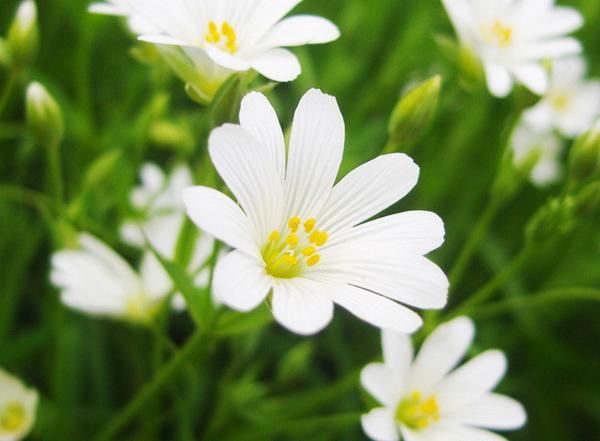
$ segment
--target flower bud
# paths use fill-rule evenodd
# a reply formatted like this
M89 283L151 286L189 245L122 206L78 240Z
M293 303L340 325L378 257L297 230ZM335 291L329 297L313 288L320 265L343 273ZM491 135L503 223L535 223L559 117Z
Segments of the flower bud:
M32 82L28 87L26 95L26 106L27 120L30 127L38 142L43 145L55 146L61 143L64 133L64 123L62 113L57 103L42 85L36 82Z
M32 63L37 54L39 43L37 17L37 9L33 0L25 0L19 7L15 18L9 29L7 39L8 45L10 49L11 62L14 67L18 68L22 68Z
M558 198L551 200L539 209L534 215L528 223L525 230L526 239L529 245L540 245L549 240L565 233L573 226L575 217L575 202L571 196L568 197Z
M411 144L419 138L432 120L436 110L441 86L441 77L438 75L424 82L406 94L397 104L392 113L389 123L388 129L391 142L398 145L402 145Z
M592 125L590 130L577 138L571 149L569 157L569 171L570 177L576 181L584 181L593 178L599 172L600 158L600 119Z

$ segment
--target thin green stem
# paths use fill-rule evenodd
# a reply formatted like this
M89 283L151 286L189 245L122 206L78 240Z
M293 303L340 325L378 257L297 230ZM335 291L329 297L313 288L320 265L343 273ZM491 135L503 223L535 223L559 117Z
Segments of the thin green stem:
M472 257L486 233L490 224L496 215L502 204L501 198L492 198L487 205L483 213L482 213L467 242L463 247L454 265L449 274L450 286L453 288L460 280L466 269L467 269Z
M544 291L536 293L523 297L514 297L497 302L472 309L470 315L478 318L487 317L509 312L515 309L534 308L547 306L556 303L572 301L600 301L600 290L595 288L583 287L572 287L570 288L562 288Z
M108 422L94 439L94 441L108 441L116 439L120 432L134 416L144 408L173 378L180 370L190 358L205 349L208 345L210 338L209 334L202 330L197 330L190 338L185 345L154 377L150 382L146 384L138 394L115 416Z
M18 77L18 72L13 69L10 73L8 78L0 95L0 119L1 119L6 108L10 100L11 95L13 90L17 83Z
M499 273L489 282L468 298L456 308L449 313L452 318L460 315L469 315L474 306L483 303L521 269L526 262L530 259L535 249L531 247L524 247L516 257Z
M48 178L50 182L51 191L55 201L56 206L61 213L63 212L64 204L64 188L59 146L58 144L53 143L46 146L48 158Z

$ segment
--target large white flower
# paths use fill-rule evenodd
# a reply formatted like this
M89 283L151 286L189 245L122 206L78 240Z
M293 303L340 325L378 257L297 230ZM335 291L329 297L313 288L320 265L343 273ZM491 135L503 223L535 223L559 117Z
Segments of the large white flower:
M561 155L563 151L564 143L562 139L556 134L552 132L539 132L533 129L526 124L520 124L514 129L510 139L510 144L512 148L514 165L518 168L525 167L530 168L530 173L529 178L534 185L541 186L545 186L556 181L561 177L562 173Z
M27 388L20 379L0 369L0 441L18 441L24 439L30 432L35 420L35 415L38 403L38 393L35 389Z
M127 0L108 0L105 2L92 3L88 8L89 12L100 14L122 16L127 18L128 25L131 31L135 34L144 34L161 32L161 31L138 14L137 15Z
M184 198L189 216L202 229L234 248L215 268L213 288L225 304L242 311L252 310L269 296L275 320L296 333L311 334L325 327L332 318L334 302L375 326L411 332L421 325L421 319L417 314L394 300L419 308L442 308L446 302L448 282L440 268L422 256L443 243L443 223L435 213L420 211L404 212L361 224L406 195L418 180L418 167L404 154L383 155L354 170L334 186L343 154L344 123L335 99L317 90L309 90L301 100L295 114L287 152L283 134L274 110L264 95L250 92L242 101L239 125L227 124L212 131L209 140L209 151L215 167L238 201L239 206L227 196L211 188L193 187L184 191Z
M158 310L160 304L172 288L172 283L163 271L158 270L157 263L153 254L146 252L142 261L139 275L120 255L96 238L86 233L81 233L78 237L79 249L62 250L54 253L51 260L52 266L50 277L53 284L61 289L61 299L66 305L92 315L105 316L143 322L151 319Z
M500 350L488 350L451 372L468 350L474 335L474 326L471 320L465 317L460 317L438 327L425 341L414 361L412 344L409 335L383 330L382 341L384 363L372 363L366 366L361 373L361 384L383 406L373 409L362 417L363 429L369 437L377 441L471 441L507 441L503 437L483 429L502 430L512 430L521 427L526 422L526 414L520 403L506 396L490 392L504 376L507 364L505 356Z
M185 52L200 75L197 81L190 81L192 74L182 74L186 69L181 67L182 61L170 62L179 66L176 69L180 76L191 77L187 80L195 84L209 99L228 76L234 72L254 69L269 79L281 82L296 79L301 70L297 57L281 47L330 42L339 36L338 28L325 18L303 15L280 19L302 0L128 0L137 13L162 31L155 34L143 35L139 38L154 44L180 46ZM176 53L170 52L170 60L176 60Z
M493 96L505 97L511 90L515 79L537 94L542 94L546 91L548 83L547 71L539 61L581 53L581 46L578 41L565 35L579 28L583 23L583 17L574 9L563 7L556 7L553 0L442 0L462 45L475 54L481 61L485 70L488 87Z
M589 130L592 124L600 115L600 81L584 80L586 68L584 59L580 57L568 57L570 58L558 59L553 62L548 90L542 99L533 107L524 112L523 117L524 121L537 131L547 132L555 128L564 136L572 138Z

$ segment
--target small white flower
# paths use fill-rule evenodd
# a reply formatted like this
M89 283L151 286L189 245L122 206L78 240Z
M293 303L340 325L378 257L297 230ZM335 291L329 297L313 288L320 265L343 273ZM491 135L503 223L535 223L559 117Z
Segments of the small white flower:
M539 132L531 128L525 124L519 124L512 133L510 143L513 150L513 161L516 167L531 167L530 178L531 182L538 186L545 186L557 181L562 176L562 165L560 160L564 145L563 141L559 136L552 132Z
M377 326L412 332L421 325L420 316L393 300L419 308L442 308L446 301L448 280L440 268L422 256L443 243L443 223L435 213L420 211L406 212L363 223L407 194L417 181L419 168L404 154L383 155L354 170L333 186L342 159L344 140L344 123L335 99L314 89L304 95L295 113L287 154L283 134L274 110L262 94L250 93L242 101L239 125L227 124L214 130L209 137L209 152L217 170L238 201L239 206L225 195L211 188L195 187L184 190L184 199L190 218L202 229L234 248L215 268L213 286L217 296L230 307L244 311L253 309L269 296L275 320L298 334L312 334L325 327L332 318L334 302L366 321Z
M34 389L26 387L21 380L0 369L0 441L18 441L24 439L30 432L35 420L35 415L38 403L38 392Z
M372 363L366 366L361 373L361 384L383 406L373 409L362 417L362 426L368 436L377 441L481 441L506 441L504 437L482 429L503 430L513 430L525 425L527 415L520 403L506 396L490 392L504 376L507 364L504 353L498 350L488 350L452 371L468 350L474 335L474 326L471 320L465 317L460 317L438 327L424 342L418 355L414 360L412 344L409 335L383 330L382 341L384 363Z
M191 60L200 77L196 86L210 98L226 78L236 71L255 70L273 81L291 81L299 75L301 69L297 57L282 47L330 42L340 36L336 26L324 18L306 15L291 17L281 20L300 0L172 0L168 2L161 0L130 0L131 5L137 13L162 31L157 34L142 35L140 39L161 45L180 46ZM182 71L181 65L177 70Z
M500 97L506 96L512 89L514 79L540 95L546 91L548 83L547 72L540 62L545 59L552 59L581 53L581 46L578 41L565 35L579 28L583 23L583 17L574 9L554 6L554 0L442 0L462 45L475 54L482 62L486 76L488 88L493 95Z
M524 112L523 117L524 121L537 131L549 131L555 128L563 135L568 138L572 138L587 131L595 120L600 116L600 81L584 80L586 68L584 59L580 57L568 57L570 58L558 59L553 62L548 90L542 99L533 107Z
M159 264L151 252L146 252L142 261L139 274L135 272L131 265L113 250L96 238L86 233L80 233L78 239L80 249L70 250L62 250L54 253L51 260L52 266L50 277L53 284L62 290L60 299L68 306L93 315L143 322L150 320L158 310L161 302L172 288L172 282L163 271L157 270Z
M128 25L132 33L137 34L151 34L159 32L161 31L134 11L128 0L108 0L105 2L92 3L87 10L92 13L122 16L127 18Z

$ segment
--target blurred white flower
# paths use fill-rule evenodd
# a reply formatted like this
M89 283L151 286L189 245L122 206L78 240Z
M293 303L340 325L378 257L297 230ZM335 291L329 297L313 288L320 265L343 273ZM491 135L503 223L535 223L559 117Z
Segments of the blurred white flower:
M0 369L0 441L18 441L23 439L29 434L34 423L39 398L36 390L25 386L20 379Z
M191 74L181 74L190 68L182 58L171 51L169 59L172 66L177 65L175 70L193 84L210 99L226 78L236 71L255 70L273 81L291 81L299 75L301 68L296 56L281 47L330 42L340 36L336 26L324 18L307 15L291 17L281 20L300 0L172 0L168 2L161 0L130 0L131 5L137 14L143 17L161 31L140 36L141 40L157 44L181 47L199 76L194 82Z
M61 299L66 305L92 315L131 320L137 322L145 322L151 319L159 309L161 303L172 288L172 282L164 271L157 271L158 263L150 252L146 252L142 261L139 275L120 255L96 238L86 233L81 233L78 237L79 249L66 249L53 253L51 261L52 265L50 277L53 284L61 289Z
M490 92L494 95L500 97L506 96L512 89L514 79L538 94L544 94L548 85L548 74L540 61L577 54L582 50L580 42L566 35L582 26L583 20L581 14L572 8L554 6L554 0L442 0L460 41L463 46L474 53L482 62Z
M594 80L585 80L585 73L586 69L585 60L581 57L570 57L553 61L548 90L542 99L533 107L525 111L523 115L524 121L537 131L549 131L555 128L565 137L572 138L589 130L592 124L600 115L600 81Z
M483 429L502 430L515 430L526 423L526 414L521 404L506 396L490 392L504 376L507 365L505 355L500 350L488 350L452 371L468 350L474 335L474 326L471 320L465 317L460 317L438 327L424 342L418 355L414 360L412 344L409 335L383 330L382 341L384 363L370 363L361 371L361 384L383 407L374 408L362 417L362 426L368 436L377 441L450 441L501 441L505 438Z
M156 33L161 31L134 11L128 0L106 0L106 2L101 2L93 3L89 6L88 11L93 13L109 15L114 15L126 17L128 25L132 33L140 35L138 34Z
M306 93L299 104L295 114L287 152L281 127L273 108L262 94L250 93L242 101L239 125L227 124L214 130L209 137L209 152L217 170L239 203L208 187L192 187L184 191L184 199L189 216L202 229L234 248L214 269L213 290L228 306L241 311L252 310L268 297L275 319L285 327L299 334L312 334L325 327L332 318L334 302L375 326L409 332L413 331L423 323L416 313L394 301L420 308L442 308L446 302L448 281L441 269L422 256L443 243L444 228L441 219L433 213L422 211L405 212L363 223L402 198L416 184L419 169L405 154L383 155L354 170L334 186L343 154L344 140L344 123L335 99L314 89Z
M513 152L513 162L517 168L527 168L529 175L530 181L537 186L545 186L555 182L562 176L563 169L561 161L561 155L563 151L564 143L562 139L556 134L552 132L539 132L524 124L519 124L514 130L511 136L510 142Z

